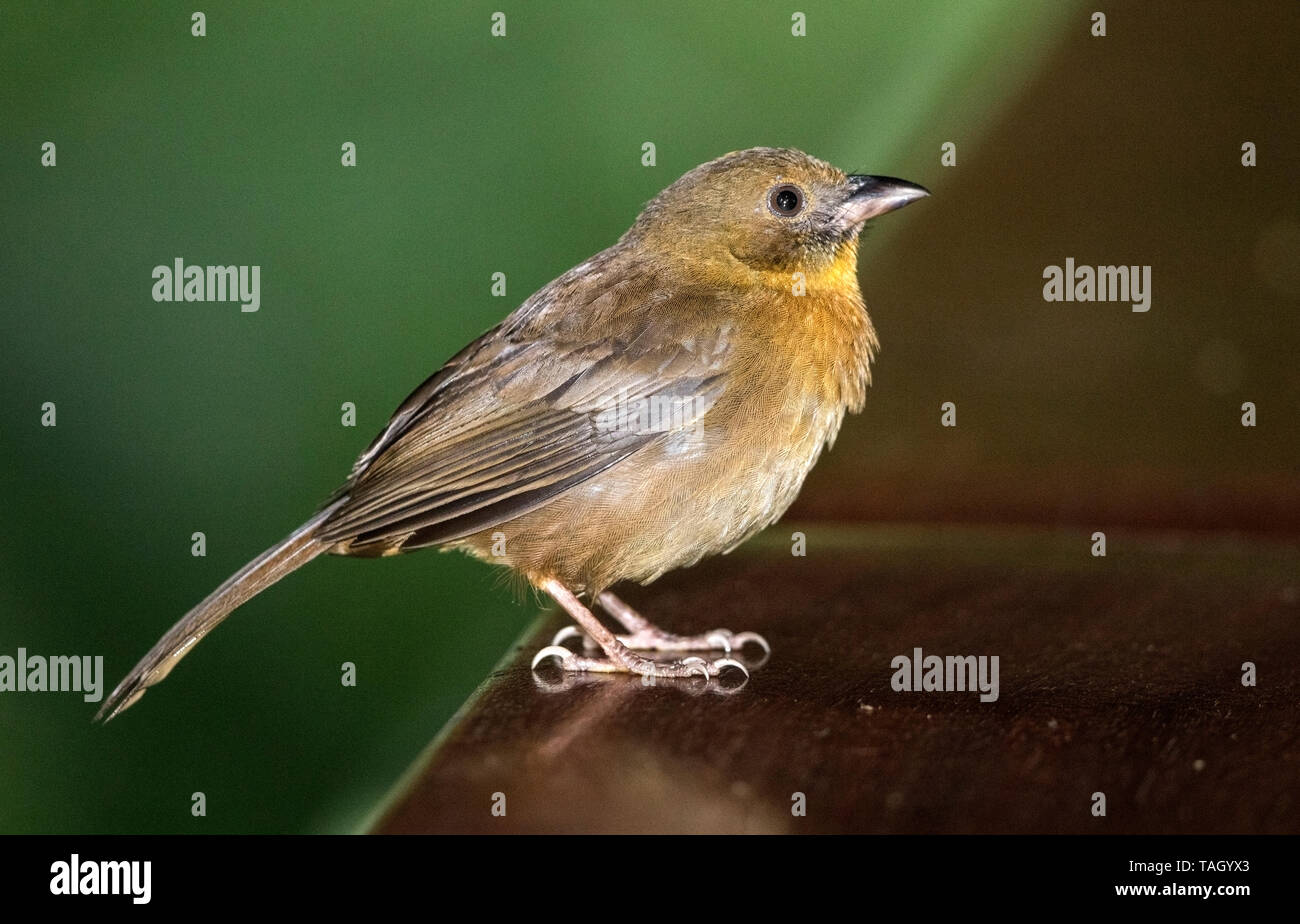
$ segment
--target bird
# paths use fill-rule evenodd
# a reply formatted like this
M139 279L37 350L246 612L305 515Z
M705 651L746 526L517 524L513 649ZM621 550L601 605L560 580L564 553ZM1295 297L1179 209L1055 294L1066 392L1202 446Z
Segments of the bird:
M732 152L692 168L653 198L615 244L560 275L441 366L402 402L339 487L305 523L236 572L165 633L105 700L95 719L109 722L162 680L193 647L244 602L323 553L376 558L430 547L461 551L506 568L567 611L585 644L580 652L554 642L539 651L532 666L553 658L564 672L626 672L657 677L719 677L724 669L745 667L729 655L746 643L771 649L760 635L716 630L684 636L662 630L611 592L622 581L648 583L665 573L732 550L782 516L823 450L832 446L846 413L862 409L879 343L858 283L858 241L865 222L929 195L925 187L887 176L848 173L794 148L759 147ZM617 634L591 611L598 607L627 631Z

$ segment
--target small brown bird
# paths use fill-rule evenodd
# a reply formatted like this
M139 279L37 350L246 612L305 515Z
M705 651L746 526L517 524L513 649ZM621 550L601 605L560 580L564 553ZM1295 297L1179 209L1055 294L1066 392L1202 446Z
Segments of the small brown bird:
M377 557L427 547L457 548L511 569L558 601L605 657L589 657L556 645L543 649L534 663L553 655L565 670L712 677L738 663L730 658L655 660L639 651L728 653L748 641L767 644L752 633L679 636L657 629L608 590L623 579L643 582L733 548L783 515L824 446L832 444L846 411L861 409L877 340L857 283L857 241L864 222L929 194L918 185L887 177L850 175L794 149L757 148L726 155L693 169L654 198L618 242L540 289L500 324L463 349L410 395L355 464L346 483L300 528L237 572L173 626L108 697L96 718L110 719L134 703L236 607L322 553ZM607 629L578 598L584 594L628 630L620 636Z

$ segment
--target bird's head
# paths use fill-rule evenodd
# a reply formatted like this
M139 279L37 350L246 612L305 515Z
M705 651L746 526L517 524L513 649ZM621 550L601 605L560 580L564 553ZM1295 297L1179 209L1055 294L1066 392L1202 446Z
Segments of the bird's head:
M727 154L689 171L648 204L626 238L660 253L677 255L718 267L731 263L738 270L782 275L801 270L810 277L830 271L855 268L857 239L865 222L929 194L923 187L891 177L846 174L835 167L795 149L757 148Z

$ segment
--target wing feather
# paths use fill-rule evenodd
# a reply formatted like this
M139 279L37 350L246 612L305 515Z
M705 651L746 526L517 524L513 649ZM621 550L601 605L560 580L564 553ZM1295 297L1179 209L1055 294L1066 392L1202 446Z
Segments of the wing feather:
M650 444L694 424L723 393L729 342L724 329L708 342L678 337L646 307L657 308L672 295L663 291L639 292L637 301L604 319L608 335L593 343L570 330L550 311L558 295L543 289L510 318L464 349L406 398L382 433L358 460L319 536L358 555L450 542L513 519L540 506ZM619 416L618 409L662 398L690 409L649 426ZM595 296L571 296L583 305L595 302ZM563 277L552 286L582 284Z

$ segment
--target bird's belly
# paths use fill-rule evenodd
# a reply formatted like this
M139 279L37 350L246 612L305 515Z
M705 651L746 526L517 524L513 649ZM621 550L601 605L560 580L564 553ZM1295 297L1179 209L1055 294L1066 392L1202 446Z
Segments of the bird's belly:
M770 419L768 428L743 427L721 432L704 429L674 434L643 449L543 506L461 544L479 556L512 567L534 581L554 576L575 590L599 590L624 580L649 581L670 570L731 549L778 519L793 501L826 440L842 419L843 409L826 410L809 419Z

